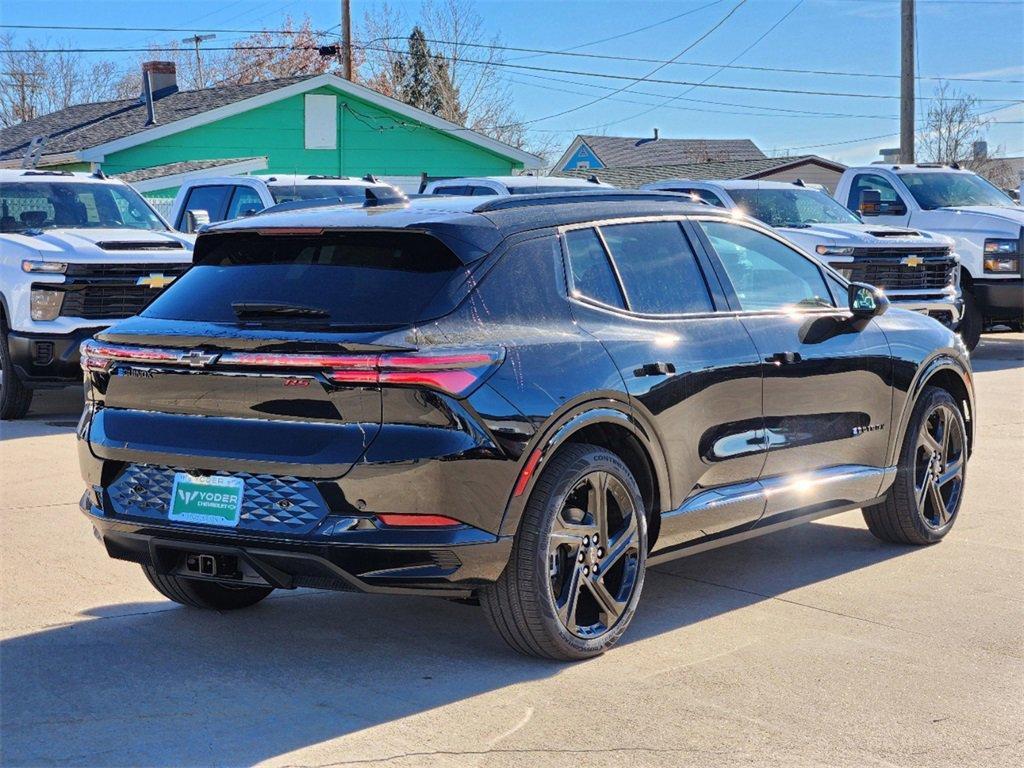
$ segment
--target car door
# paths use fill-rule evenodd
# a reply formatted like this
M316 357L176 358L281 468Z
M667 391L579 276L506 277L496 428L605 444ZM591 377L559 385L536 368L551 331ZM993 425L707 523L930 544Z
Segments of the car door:
M762 514L764 503L755 486L765 458L759 356L737 317L715 311L724 304L724 295L710 266L692 245L692 234L680 219L657 219L569 227L562 232L573 311L581 326L600 340L618 368L638 419L662 447L669 469L672 505L660 518L659 551L718 532L752 525Z
M873 319L854 318L847 308L843 282L765 228L720 218L699 220L702 241L714 257L729 300L756 347L761 360L763 388L762 396L768 451L760 479L768 496L765 517L840 499L855 502L874 498L885 470L892 408L892 366L887 338Z

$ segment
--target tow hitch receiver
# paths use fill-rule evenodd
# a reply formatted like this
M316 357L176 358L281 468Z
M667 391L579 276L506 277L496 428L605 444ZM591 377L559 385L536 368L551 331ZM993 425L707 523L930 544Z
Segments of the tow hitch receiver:
M200 554L187 554L185 561L186 570L203 576L242 580L243 575L239 567L238 558L230 555Z

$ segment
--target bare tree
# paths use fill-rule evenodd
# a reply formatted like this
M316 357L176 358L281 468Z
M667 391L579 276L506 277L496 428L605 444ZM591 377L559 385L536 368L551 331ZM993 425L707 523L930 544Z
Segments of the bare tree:
M942 82L936 89L933 100L927 111L923 128L918 139L922 158L928 162L948 164L968 162L973 156L975 143L982 140L988 121L977 114L978 102L974 97L951 88L948 83Z
M0 125L9 126L77 104L119 98L118 84L121 77L121 70L109 60L89 64L81 54L65 50L62 44L55 45L48 43L37 45L34 41L16 42L9 33L0 37ZM54 53L43 51L51 49L59 49Z
M415 27L421 29L429 50L428 62L440 103L435 112L438 116L517 147L525 147L528 143L526 127L514 108L509 85L502 77L500 67L504 60L498 36L486 38L481 16L468 0L425 0L421 6L419 19L411 23L402 12L384 4L365 16L361 42L365 55L364 77L367 85L384 94L400 99L401 81L407 70L403 62L414 52L409 49L409 31Z
M286 16L280 30L259 32L238 42L222 63L223 72L220 82L243 83L297 76L309 76L332 72L340 73L342 68L337 52L333 54L328 53L331 47L319 40L307 14L298 28L290 16ZM354 69L359 65L358 58L354 63Z

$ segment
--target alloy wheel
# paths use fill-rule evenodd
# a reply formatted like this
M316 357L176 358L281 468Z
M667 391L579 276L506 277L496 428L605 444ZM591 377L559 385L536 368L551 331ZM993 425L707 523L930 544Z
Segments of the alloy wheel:
M963 487L966 453L966 442L962 424L951 406L942 403L933 409L924 420L919 432L915 456L914 490L917 509L927 524L935 529L947 526L957 512Z
M631 496L622 482L609 472L595 471L582 477L568 494L554 521L549 535L548 560L551 595L558 618L568 631L580 638L593 639L611 630L622 616L637 585L640 559L638 517L643 511L636 509Z

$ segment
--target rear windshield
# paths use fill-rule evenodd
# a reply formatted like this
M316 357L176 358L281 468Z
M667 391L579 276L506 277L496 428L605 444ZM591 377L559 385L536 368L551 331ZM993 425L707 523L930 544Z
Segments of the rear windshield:
M250 322L274 325L386 328L411 324L444 314L456 303L455 288L463 283L469 270L444 244L427 234L400 232L340 232L310 235L263 235L249 232L203 235L196 243L194 266L142 312L144 317L225 323Z

